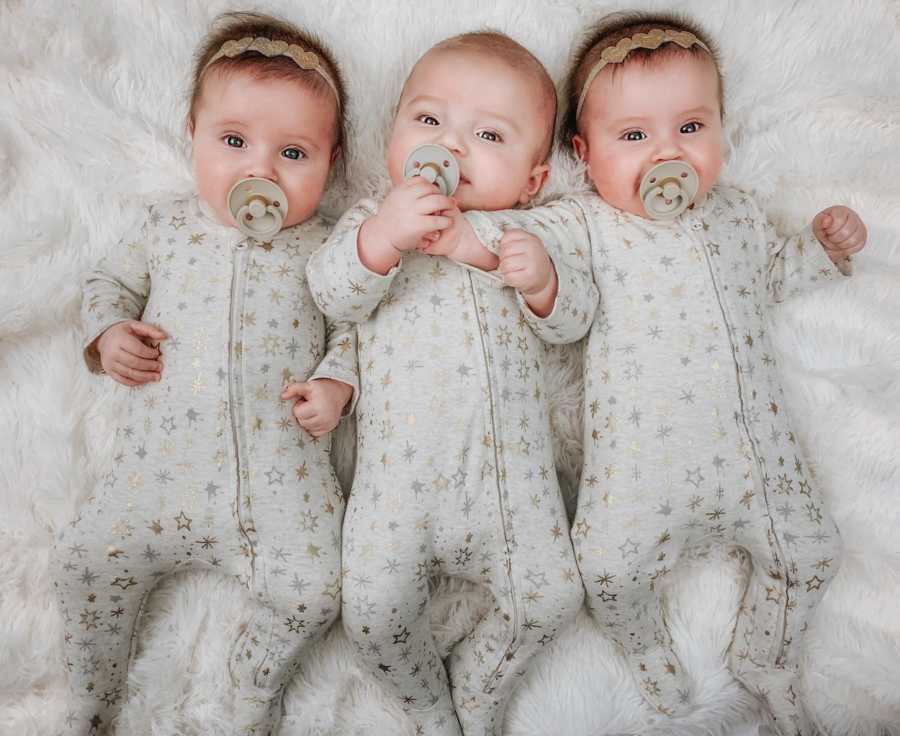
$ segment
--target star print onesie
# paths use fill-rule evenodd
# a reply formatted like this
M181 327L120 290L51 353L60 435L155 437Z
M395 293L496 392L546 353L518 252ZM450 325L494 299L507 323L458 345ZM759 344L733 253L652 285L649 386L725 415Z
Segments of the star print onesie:
M290 379L334 378L358 389L355 332L352 326L327 323L312 301L305 275L306 259L328 237L329 225L318 216L281 232L269 242L258 242L218 223L195 198L149 208L139 228L132 230L86 280L82 313L89 345L111 325L131 318L157 324L170 336L162 345L164 364L161 381L130 390L124 418L116 430L116 452L113 465L75 521L61 533L55 549L56 587L64 616L72 701L65 733L83 735L105 733L125 698L128 662L137 619L148 595L164 576L197 565L239 577L267 607L267 613L252 620L235 643L229 666L237 689L235 734L267 734L277 726L283 689L305 644L329 625L340 611L340 535L344 499L329 461L330 439L315 440L295 425L291 403L280 399L281 388ZM97 353L88 348L84 354L91 370L100 371Z
M394 691L422 734L449 736L478 736L499 734L508 697L528 662L578 610L583 598L554 469L542 360L543 340L560 343L577 340L587 332L597 298L589 271L572 269L546 241L559 275L559 293L553 311L544 319L536 318L519 295L495 276L440 257L411 251L385 277L369 271L358 259L357 238L360 225L377 210L374 202L364 200L345 214L326 245L309 259L308 274L317 304L329 318L358 322L361 395L359 406L357 470L345 517L343 622L364 661ZM493 608L452 652L447 663L452 694L428 622L429 581L436 575L456 576L485 585L494 596ZM505 221L491 213L466 213L488 247L495 251Z
M787 419L779 373L767 333L766 314L772 303L835 278L839 273L809 229L792 238L780 239L756 203L743 192L715 186L703 201L671 222L653 221L615 209L593 194L569 202L582 226L569 237L590 244L593 274L601 299L585 350L584 462L572 537L592 616L628 654L645 697L665 715L684 709L691 699L690 680L674 653L660 602L660 586L684 547L707 542L732 544L750 574L729 653L731 670L751 691L766 699L781 734L811 733L797 695L796 681L801 639L811 613L836 571L840 542ZM556 213L523 212L521 226L539 235L542 221Z

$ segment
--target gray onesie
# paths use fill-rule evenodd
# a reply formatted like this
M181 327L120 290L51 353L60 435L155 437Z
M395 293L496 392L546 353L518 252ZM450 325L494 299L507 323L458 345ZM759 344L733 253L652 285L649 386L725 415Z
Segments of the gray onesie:
M685 547L703 542L732 544L750 572L729 654L732 673L768 704L782 735L811 734L796 691L801 639L811 612L837 570L839 535L812 480L788 420L778 368L767 335L767 313L772 303L833 278L839 273L809 229L792 239L779 239L761 210L746 193L715 186L703 201L671 222L653 221L615 209L593 194L568 202L582 228L570 231L573 242L590 242L593 275L600 292L600 304L585 351L584 463L572 536L592 615L628 654L645 697L664 714L682 712L691 701L691 681L673 652L659 597L661 583ZM520 225L538 234L559 213L541 208L520 214Z
M346 213L329 240L309 261L308 272L317 304L329 318L358 321L361 395L358 411L358 460L344 526L344 625L364 661L393 689L421 734L451 736L478 736L499 734L505 705L528 662L580 608L583 597L554 468L544 378L542 339L558 343L574 341L588 332L597 296L588 270L574 270L547 244L559 274L559 294L551 315L537 319L519 295L496 277L443 258L410 251L385 277L367 270L358 259L357 238L361 223L375 212L375 202L365 200ZM454 647L447 664L452 692L431 635L427 611L430 581L441 574L484 584L495 597L491 609L468 636ZM488 212L465 215L493 251L507 220Z
M280 389L291 378L335 378L357 388L355 329L327 323L310 296L305 274L306 258L328 237L329 225L318 216L280 233L268 243L249 239L209 217L198 198L150 207L140 227L133 230L86 280L83 311L88 346L111 325L130 318L158 324L171 337L162 344L165 363L161 381L130 390L124 419L116 429L115 462L75 521L59 537L55 551L55 583L65 621L71 700L66 733L83 735L104 733L124 700L130 650L138 616L147 597L163 576L197 565L239 577L269 609L253 620L236 642L229 666L239 692L235 718L235 734L266 734L277 727L284 685L307 642L330 624L340 611L340 534L344 503L330 460L330 439L314 439L298 427ZM100 371L96 353L85 350L90 370Z

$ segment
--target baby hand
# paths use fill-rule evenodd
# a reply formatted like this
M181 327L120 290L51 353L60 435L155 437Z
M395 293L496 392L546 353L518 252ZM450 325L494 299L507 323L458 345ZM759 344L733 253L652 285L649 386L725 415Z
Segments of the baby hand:
M108 328L95 342L102 368L111 378L124 385L133 387L160 380L163 366L157 342L167 339L168 335L157 326L135 320L128 320L116 324Z
M555 281L555 270L540 239L524 230L510 229L505 232L500 241L499 256L499 270L506 284L517 289L525 296L535 295L549 288Z
M471 232L471 227L462 215L455 201L451 197L452 207L439 213L441 215L449 219L451 224L447 228L426 233L417 248L428 255L452 257L454 252L458 249L461 239L464 234L464 228L468 228Z
M867 238L867 231L863 222L857 213L848 207L838 205L827 208L816 215L812 224L813 233L820 242L833 263L838 264L852 254L861 250L865 245Z
M455 210L455 204L452 199L441 194L436 186L418 175L407 180L392 189L379 208L378 212L369 219L368 235L390 244L395 250L403 252L422 247L432 241L424 239L426 235L451 227L452 220L443 214L446 210Z
M323 378L305 382L295 382L287 385L280 396L284 401L296 397L292 412L299 425L315 438L332 431L340 421L343 409L352 396L352 387L340 381Z

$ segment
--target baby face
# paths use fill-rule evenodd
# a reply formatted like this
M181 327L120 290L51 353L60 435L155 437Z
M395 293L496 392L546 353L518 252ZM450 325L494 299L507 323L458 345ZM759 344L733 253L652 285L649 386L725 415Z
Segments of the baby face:
M435 49L426 54L418 63L407 81L399 103L388 149L389 175L394 186L402 182L404 162L415 148L425 143L437 143L449 149L459 162L461 175L459 187L454 195L460 209L499 210L526 203L537 193L546 178L548 167L542 163L542 145L553 122L534 83L499 59L472 51Z
M221 223L236 226L226 202L228 192L238 180L249 177L260 177L275 182L286 193L288 208L285 228L304 221L314 213L322 196L334 155L335 104L292 80L259 79L244 70L223 74L213 69L203 82L202 93L192 129L194 173L200 197L212 208Z
M679 54L654 64L634 63L608 66L599 73L589 89L579 121L580 134L572 139L576 152L587 164L589 174L600 196L612 206L642 217L646 216L639 193L640 182L649 169L659 163L675 160L688 162L699 175L699 189L694 201L702 199L718 177L722 164L723 135L715 67L710 60Z

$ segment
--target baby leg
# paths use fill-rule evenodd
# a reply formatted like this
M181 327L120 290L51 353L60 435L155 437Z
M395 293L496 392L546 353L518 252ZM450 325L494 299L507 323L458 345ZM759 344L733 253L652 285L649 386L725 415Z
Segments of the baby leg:
M70 700L63 733L79 736L97 736L110 732L110 725L126 698L127 677L133 634L146 598L164 573L171 569L173 561L154 537L151 524L122 509L93 503L85 509L77 520L65 528L56 541L53 561L54 585L65 623L66 664L70 674Z
M747 529L740 539L742 547L739 551L751 569L746 591L741 605L729 654L729 663L734 674L750 691L761 697L770 710L776 728L782 736L806 736L816 733L803 709L798 686L802 641L811 614L836 571L839 554L839 535L829 519L817 511L813 528L804 529L804 523L794 523L790 532L782 522L790 521L790 515L774 519L765 514L757 526ZM778 507L787 510L788 503Z
M236 733L266 736L276 732L281 718L284 692L308 644L328 628L340 612L340 528L342 508L339 491L330 505L318 498L319 503L300 509L303 493L283 494L289 500L269 509L271 499L256 497L253 507L256 540L252 560L251 586L255 597L263 606L241 630L229 661L232 678L239 692L236 710ZM238 558L230 562L236 574L246 576L247 558Z
M431 575L426 532L411 521L389 526L382 513L362 508L351 494L344 528L342 614L345 629L362 660L382 683L393 693L415 724L416 732L429 736L461 736L460 726L452 705L446 673L431 632L428 615L429 581Z
M496 604L478 623L473 631L454 648L448 662L456 710L466 736L500 736L506 707L512 693L532 658L553 640L562 626L573 620L583 601L584 591L576 568L569 538L564 532L554 541L550 532L551 524L541 524L547 531L547 540L535 529L528 543L515 547L511 559L504 551L497 551L489 583Z
M672 523L658 538L648 537L636 525L619 523L615 524L589 517L581 508L574 519L573 537L579 567L585 587L588 610L607 635L625 650L638 687L647 701L662 714L675 715L685 711L691 701L692 681L673 650L660 589L664 577L673 566L686 540L687 531Z

